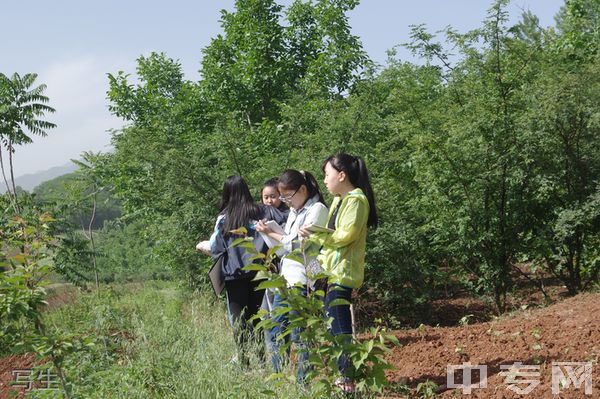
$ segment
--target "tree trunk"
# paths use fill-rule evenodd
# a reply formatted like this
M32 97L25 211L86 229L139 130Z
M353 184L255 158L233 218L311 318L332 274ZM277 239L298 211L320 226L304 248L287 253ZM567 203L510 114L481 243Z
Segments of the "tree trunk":
M10 173L13 191L13 195L15 210L18 213L20 213L20 208L18 202L18 197L16 189L15 181L14 176L14 170L12 158L13 149L12 144L12 139L9 139L8 151L9 157L9 161Z
M11 188L7 178L3 161L2 151L2 147L0 145L0 168L2 171L3 178L5 183L8 195L11 201L15 207L16 208L14 196L16 194L11 191Z
M505 302L503 299L501 283L499 282L494 284L494 302L496 310L497 315L499 316L503 314L505 310Z
M65 373L61 366L61 364L56 357L52 356L52 362L56 370L59 377L63 392L65 399L71 399L71 392L69 385L67 384L66 377Z
M92 249L92 259L95 278L96 288L98 292L99 289L99 279L97 265L96 254L95 249L95 245L92 226L95 219L95 215L97 206L97 187L94 187L93 204L93 208L91 217L90 222L88 227L89 237Z

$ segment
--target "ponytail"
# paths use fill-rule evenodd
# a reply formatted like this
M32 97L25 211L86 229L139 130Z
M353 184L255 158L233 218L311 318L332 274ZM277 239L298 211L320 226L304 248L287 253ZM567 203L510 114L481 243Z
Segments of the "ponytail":
M306 171L300 171L292 169L287 169L279 176L279 184L280 186L290 190L298 190L302 185L306 186L309 198L317 196L320 203L326 204L320 190L318 183L314 176L310 173Z
M367 168L365 163L363 159L359 157L356 157L358 163L359 173L359 179L357 183L357 187L361 188L364 193L369 201L370 209L368 223L368 227L377 227L378 223L378 216L375 201L374 193L371 185L369 176Z
M339 172L345 172L349 179L351 184L356 187L361 189L367 198L369 205L369 215L367 225L370 227L376 227L378 224L378 218L375 199L366 165L362 158L343 153L338 154L330 157L323 163L322 169L325 170L325 166L329 163L333 168Z
M306 186L308 190L309 196L311 198L318 195L318 199L322 204L326 204L324 198L320 190L318 183L316 179L310 172L304 171L300 171L303 175L305 179Z

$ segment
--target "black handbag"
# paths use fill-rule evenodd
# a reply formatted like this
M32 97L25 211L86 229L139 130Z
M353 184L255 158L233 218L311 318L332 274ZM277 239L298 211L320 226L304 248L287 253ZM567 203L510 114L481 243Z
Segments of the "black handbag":
M213 264L208 273L209 278L211 282L214 292L217 297L221 294L225 287L225 276L223 270L224 263L226 260L226 252L223 252L217 256L214 261Z

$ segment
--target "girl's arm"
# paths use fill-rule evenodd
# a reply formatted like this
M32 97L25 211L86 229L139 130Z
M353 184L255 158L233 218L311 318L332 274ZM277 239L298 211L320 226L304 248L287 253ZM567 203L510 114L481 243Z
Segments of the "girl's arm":
M275 232L269 228L266 224L264 220L261 220L256 223L255 227L258 232L265 234L271 238L277 241L281 242L284 236L284 235Z
M328 217L328 208L324 204L320 203L316 203L311 207L306 216L304 222L303 226L300 228L311 225L326 226Z
M290 234L284 236L279 240L282 245L282 249L276 253L280 256L293 251L293 242L297 240L301 241L306 238L300 234L299 230L305 225L313 225L311 224L324 225L327 223L328 212L328 208L324 205L320 203L316 203L310 207L304 219L304 225L290 232Z
M223 215L219 215L216 221L214 229L209 241L211 253L214 255L218 255L226 249L224 241L220 235L220 226L222 221L224 217Z
M278 224L282 225L286 217L283 212L278 209L271 206L266 206L262 205L264 219L258 221L255 226L256 230L261 233L265 234L271 238L277 241L282 241L283 235L273 231L266 225L266 221L271 220L275 221Z
M283 256L290 253L293 249L292 244L298 235L297 231L292 231L288 234L285 235L277 233L271 230L263 221L259 221L256 225L256 230L262 233L279 242L281 246L276 252L279 257Z

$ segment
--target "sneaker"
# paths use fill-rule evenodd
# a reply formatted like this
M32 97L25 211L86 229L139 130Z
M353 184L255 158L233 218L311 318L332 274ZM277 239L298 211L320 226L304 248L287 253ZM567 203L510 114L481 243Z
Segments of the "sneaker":
M337 379L336 379L334 383L335 386L341 389L342 392L346 394L352 394L356 392L356 387L355 383L352 379L345 377L341 377Z

